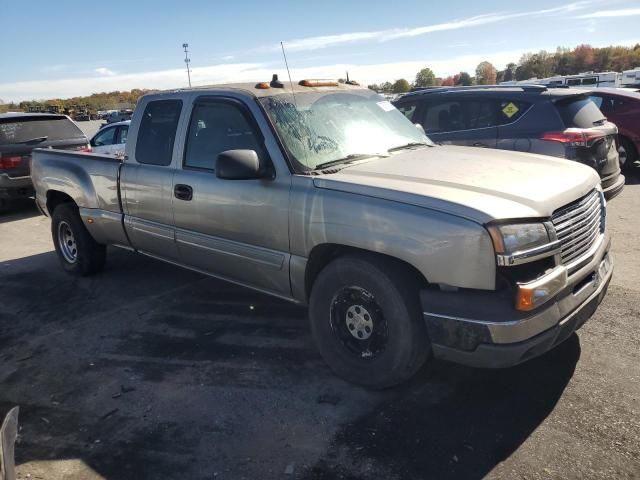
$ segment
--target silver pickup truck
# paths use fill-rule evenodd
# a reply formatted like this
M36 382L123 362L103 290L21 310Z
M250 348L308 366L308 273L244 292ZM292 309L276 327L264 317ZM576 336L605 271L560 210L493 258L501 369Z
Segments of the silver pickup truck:
M52 218L52 237L64 270L86 276L102 270L108 244L124 248L308 306L312 333L322 357L337 374L353 382L378 389L409 379L428 359L435 357L474 366L497 367L513 365L541 354L566 339L592 315L605 293L612 274L610 239L605 229L605 203L595 171L583 165L538 155L483 149L435 145L383 97L355 85L309 80L284 85L275 78L269 83L229 85L158 93L142 97L132 121L124 158L38 149L33 156L32 174L40 209Z

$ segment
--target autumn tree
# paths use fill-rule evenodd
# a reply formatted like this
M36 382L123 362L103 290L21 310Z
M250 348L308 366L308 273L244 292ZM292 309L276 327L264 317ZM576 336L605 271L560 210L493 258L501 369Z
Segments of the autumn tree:
M476 80L477 84L482 85L492 85L496 84L496 80L497 72L495 68L491 63L487 61L483 61L477 66L476 71Z
M395 93L402 93L409 92L411 88L410 84L409 83L406 79L400 79L396 81L395 81L392 88L392 92Z
M457 74L453 77L454 82L454 86L469 86L473 84L472 79L470 75L466 72L461 72Z
M424 68L418 72L416 76L415 83L415 87L423 87L436 86L437 84L435 75L430 68Z
M503 74L502 82L503 81L512 81L516 79L516 74L517 64L511 62L506 65L505 71L504 69Z
M594 53L594 49L589 45L582 44L575 48L572 53L572 68L575 73L581 73L587 71L592 70L594 63L595 57Z
M454 78L453 76L449 76L442 80L441 86L454 86Z

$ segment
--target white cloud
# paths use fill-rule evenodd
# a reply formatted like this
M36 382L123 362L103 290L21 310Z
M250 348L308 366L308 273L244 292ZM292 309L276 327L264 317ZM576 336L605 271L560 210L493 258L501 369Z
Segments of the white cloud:
M128 90L135 88L171 89L186 87L187 79L184 69L169 70L108 76L39 81L31 81L0 84L0 97L7 101L18 101L34 99L65 98L105 91ZM364 84L404 78L412 80L420 69L427 65L439 76L447 76L463 70L473 72L478 63L483 60L488 60L498 68L503 68L506 63L520 57L524 51L517 50L485 54L464 55L441 60L430 60L426 58L414 61L359 65L350 63L328 64L304 68L292 68L292 78L340 78L349 70L350 77ZM281 79L288 79L286 72L279 64L275 69L268 64L254 63L226 63L209 66L192 68L191 79L194 86L220 83L265 81L270 79L273 73L278 73Z
M414 37L436 32L456 30L497 23L512 19L524 17L536 17L554 14L572 12L583 9L592 4L594 1L577 1L561 6L547 9L515 13L492 13L436 24L413 28L399 28L373 31L357 32L302 38L285 42L286 51L302 51L313 50L362 41L373 40L384 42L404 38ZM271 45L261 50L272 51L280 51L280 45Z
M640 15L640 8L633 9L604 10L598 11L592 13L579 16L578 18L584 19L605 18L619 17L636 16Z
M113 76L117 74L113 71L105 67L98 67L100 68L96 68L95 71L96 73L102 76Z

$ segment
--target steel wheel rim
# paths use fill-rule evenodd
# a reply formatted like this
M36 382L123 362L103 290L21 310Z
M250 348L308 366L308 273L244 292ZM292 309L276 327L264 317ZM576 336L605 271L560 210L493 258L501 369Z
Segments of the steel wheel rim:
M75 263L78 258L78 253L77 246L73 232L69 224L62 220L58 225L57 234L58 245L64 259L69 263Z
M627 159L627 152L623 144L618 147L619 158L619 162L621 166L625 166Z
M341 288L332 299L330 310L330 326L339 343L353 356L366 360L375 358L383 352L387 344L388 336L388 325L381 309L373 295L365 289L354 286Z

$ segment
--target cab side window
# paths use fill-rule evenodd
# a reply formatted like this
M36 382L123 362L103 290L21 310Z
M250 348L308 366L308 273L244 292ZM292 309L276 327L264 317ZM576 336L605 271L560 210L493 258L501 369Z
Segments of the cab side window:
M144 111L138 134L135 154L137 162L143 164L166 166L171 164L173 148L175 140L177 127L182 107L182 100L159 100L149 102Z
M432 133L447 132L492 127L497 125L497 114L495 102L492 100L451 100L432 103L428 106L424 115L422 123L426 133Z
M119 144L125 144L128 135L128 131L129 127L126 125L124 125L119 127L118 132L116 138L116 143Z
M626 103L622 100L614 97L608 96L592 95L589 97L603 113L611 113L622 108Z
M184 166L190 168L214 170L217 158L220 153L228 150L243 149L254 150L262 157L261 139L254 127L240 107L234 104L226 102L203 102L194 106L189 127L184 156Z
M396 105L396 107L399 111L405 115L405 117L411 121L415 121L414 118L415 113L417 105L416 103L410 103L406 102L408 103L404 103Z
M102 146L111 145L114 143L115 131L117 129L113 128L106 128L101 132L97 134L93 141L93 146Z

